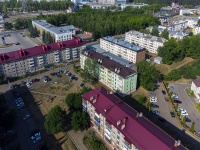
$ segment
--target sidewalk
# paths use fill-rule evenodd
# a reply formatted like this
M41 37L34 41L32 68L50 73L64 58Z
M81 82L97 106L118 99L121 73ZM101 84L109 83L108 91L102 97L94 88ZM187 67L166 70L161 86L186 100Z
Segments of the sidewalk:
M82 131L84 132L77 131L79 132L75 132L72 130L70 131L67 132L67 133L70 138L77 148L79 150L89 150L87 148L83 143L83 139L84 135L89 131Z

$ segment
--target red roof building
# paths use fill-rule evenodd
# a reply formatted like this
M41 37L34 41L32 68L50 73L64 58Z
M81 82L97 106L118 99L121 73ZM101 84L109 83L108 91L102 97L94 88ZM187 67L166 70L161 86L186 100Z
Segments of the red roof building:
M94 126L93 126L103 137L110 145L114 149L123 149L130 150L134 149L145 150L183 150L188 149L181 145L180 141L176 141L166 133L154 124L148 120L139 113L130 107L121 100L108 91L102 87L93 90L89 92L82 95L83 100L82 103L83 109L87 111L91 117L91 121Z
M34 72L35 71L40 70L45 67L43 66L49 64L58 63L64 61L73 60L71 59L79 58L80 51L81 49L80 47L86 43L77 38L75 38L71 40L54 43L29 48L25 49L22 49L6 53L4 53L0 54L0 73L2 73L10 77L23 75L28 71Z

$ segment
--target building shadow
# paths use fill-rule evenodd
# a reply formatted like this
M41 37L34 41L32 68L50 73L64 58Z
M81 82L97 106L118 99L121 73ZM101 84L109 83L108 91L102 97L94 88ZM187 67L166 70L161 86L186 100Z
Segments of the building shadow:
M21 87L7 91L5 94L8 93L12 93L12 94L14 98L15 99L19 97L21 97L23 100L25 104L25 107L19 110L17 110L18 116L22 114L24 111L29 113L31 115L31 119L27 120L26 123L22 122L22 126L25 128L27 128L31 130L26 133L27 134L29 138L30 136L32 131L36 130L36 129L40 131L42 138L42 140L35 144L31 143L34 148L39 149L40 146L42 145L46 145L46 148L49 149L58 150L62 150L61 143L60 145L59 139L56 139L54 135L50 135L46 133L44 126L45 118L46 115L45 114L44 116L39 107L43 102L40 100L37 102L34 97L30 91L27 87L28 86L21 86ZM27 145L29 143L22 143L21 141L21 147L23 147L23 145ZM62 143L66 142L63 139L62 138ZM14 105L15 105L15 101L13 100ZM17 131L15 132L19 132L21 131ZM25 125L29 124L28 125L28 126ZM17 107L15 108L17 109ZM19 119L21 119L20 117ZM18 121L17 119L16 121ZM18 140L20 141L20 139Z

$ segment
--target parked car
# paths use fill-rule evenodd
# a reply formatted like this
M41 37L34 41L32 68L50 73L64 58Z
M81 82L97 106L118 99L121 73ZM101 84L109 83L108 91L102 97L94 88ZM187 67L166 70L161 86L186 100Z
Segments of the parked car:
M163 89L162 91L163 95L166 95L166 93Z
M21 82L23 83L21 84L26 85L26 82L24 81Z
M158 115L160 114L160 111L156 110L153 110L152 112Z
M157 102L157 97L150 97L150 102Z
M81 82L80 87L83 87L85 85L82 83Z
M179 100L174 100L174 103L180 104L183 103Z
M159 108L159 106L155 104L151 103L150 106L153 108Z
M188 115L187 111L185 111L180 113L182 114L180 115L184 116L188 116Z
M23 120L27 120L27 119L31 118L30 114L27 114L27 116L26 114L24 118L23 116Z
M172 118L175 118L175 113L171 111L170 114Z
M9 136L14 134L15 132L15 130L8 130L2 134L5 136Z
M16 42L15 45L20 45L20 43L18 42Z

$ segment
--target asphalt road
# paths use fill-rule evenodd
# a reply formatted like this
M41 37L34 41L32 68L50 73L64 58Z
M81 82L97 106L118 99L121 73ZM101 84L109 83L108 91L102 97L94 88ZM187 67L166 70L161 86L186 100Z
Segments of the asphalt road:
M1 45L2 43L1 37L6 34L10 34L12 36L6 36L5 39L6 44L13 44L12 46L5 48L0 48L0 53L2 53L14 51L19 50L20 48L24 49L32 47L37 46L35 43L25 36L24 38L22 35L23 34L19 34L23 31L3 31L5 32L0 32L0 41ZM16 42L18 42L21 44L19 45L15 45Z
M188 116L187 117L192 121L187 123L187 125L190 127L193 121L195 124L195 131L200 131L200 115L197 111L194 105L194 101L193 101L190 99L185 91L186 88L190 88L191 86L191 84L173 84L174 89L172 91L178 94L179 99L182 101L182 104L179 104L180 107L186 109L188 113Z

